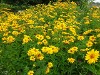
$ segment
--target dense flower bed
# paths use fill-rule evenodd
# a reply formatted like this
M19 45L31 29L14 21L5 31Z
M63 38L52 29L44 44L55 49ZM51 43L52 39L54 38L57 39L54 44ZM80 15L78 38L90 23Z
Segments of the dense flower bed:
M87 10L81 10L74 2L68 3L64 2L60 3L61 2L57 2L51 5L39 5L31 7L30 8L20 12L16 13L4 11L0 11L0 67L1 65L0 71L1 69L0 74L3 75L47 75L96 75L100 75L100 8L96 7L88 8L85 9Z

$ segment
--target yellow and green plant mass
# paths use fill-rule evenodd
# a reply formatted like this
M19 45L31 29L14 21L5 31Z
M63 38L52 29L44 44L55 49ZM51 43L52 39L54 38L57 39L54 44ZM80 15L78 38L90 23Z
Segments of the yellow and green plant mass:
M72 2L66 3L68 2L54 2L56 3L45 5L41 4L34 6L32 6L29 8L20 12L15 13L13 12L1 10L0 13L0 67L1 65L0 71L1 69L0 74L3 75L7 72L7 75L100 75L100 8L98 7L85 8L84 10L80 9L78 5L76 3Z

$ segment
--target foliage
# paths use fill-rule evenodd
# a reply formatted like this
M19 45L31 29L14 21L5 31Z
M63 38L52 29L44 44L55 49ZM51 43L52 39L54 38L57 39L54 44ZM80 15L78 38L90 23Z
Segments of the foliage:
M4 11L10 9L5 8L5 10L1 10L0 13L0 75L46 75L44 74L51 75L99 75L100 73L100 46L100 12L100 8L96 7L89 8L85 11L80 9L77 5L77 4L73 2L69 3L63 2L57 2L50 5L51 4L45 5L41 4L34 6L33 6L28 9L15 13L8 11Z
M6 3L16 5L16 4L20 5L25 4L33 4L31 5L42 3L47 4L51 1L51 2L55 2L59 1L66 2L67 1L68 3L68 1L72 2L72 1L80 3L80 2L83 3L87 3L87 2L92 0L1 0L0 2L2 3Z

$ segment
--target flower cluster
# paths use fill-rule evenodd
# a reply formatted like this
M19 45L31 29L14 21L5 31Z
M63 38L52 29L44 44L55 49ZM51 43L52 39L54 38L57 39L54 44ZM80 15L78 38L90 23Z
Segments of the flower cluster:
M3 37L2 39L4 44L5 43L8 42L6 43L11 43L15 41L15 38L13 36L9 36L7 37Z
M33 40L29 37L31 36L25 35L24 34L23 43L23 44L28 43L30 41L31 41Z
M45 71L46 74L50 72L50 68L54 67L52 66L54 65L50 62L49 61L46 69L46 73Z
M59 48L54 46L50 46L48 47L42 47L41 51L42 49L42 52L49 54L57 53L59 50Z
M30 60L33 61L37 60L35 59L43 60L44 56L39 50L40 49L32 48L28 51L27 55L28 54L29 57L30 55Z
M78 48L77 47L73 47L69 49L68 52L68 53L73 54L78 51Z

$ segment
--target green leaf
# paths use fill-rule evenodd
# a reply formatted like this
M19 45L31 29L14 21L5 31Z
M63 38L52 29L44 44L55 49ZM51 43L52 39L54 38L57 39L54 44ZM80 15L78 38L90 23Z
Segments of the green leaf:
M84 67L88 70L95 74L97 73L97 71L95 65L85 65Z

